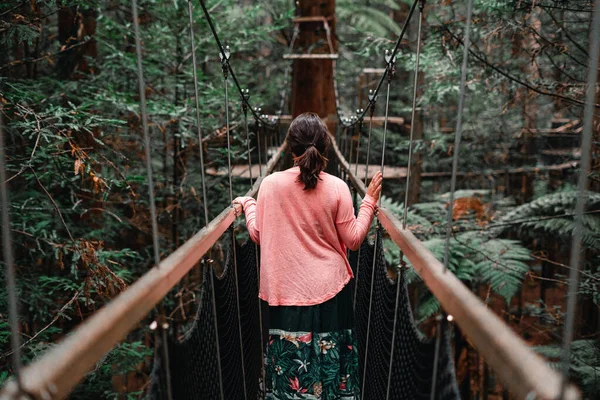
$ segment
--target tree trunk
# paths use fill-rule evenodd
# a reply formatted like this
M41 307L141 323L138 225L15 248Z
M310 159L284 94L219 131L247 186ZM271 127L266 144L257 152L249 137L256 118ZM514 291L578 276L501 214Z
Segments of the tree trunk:
M293 67L292 98L291 107L293 117L305 112L314 112L323 118L337 114L336 110L333 77L333 60L319 59L295 59ZM326 31L322 22L301 22L300 31L294 53L307 53L307 49L319 42L324 43L319 49L312 49L311 53L329 53ZM331 31L331 38L333 42L334 51L337 51L337 42L335 38L335 0L306 0L299 3L297 7L301 17L317 17L321 16L327 18ZM335 123L329 121L328 126L331 132L335 132Z
M323 118L329 117L327 121L327 126L330 132L335 133L336 129L335 116L337 112L334 89L334 60L320 59L295 59L293 66L291 110L293 118L305 112L314 112ZM306 54L311 47L311 54L325 54L330 53L325 27L322 21L316 22L301 22L299 35L294 53ZM307 0L297 3L297 11L300 17L323 17L327 19L331 32L331 36L334 52L337 52L337 42L335 34L335 0ZM329 163L327 172L335 173L334 163ZM331 151L327 158L334 161L335 157Z
M77 78L74 72L79 71L85 74L94 72L88 63L87 57L95 58L97 55L97 45L94 38L96 27L97 12L93 9L81 9L78 7L61 7L58 12L58 38L62 49L68 49L60 54L58 59L57 66L58 75L63 79Z
M594 115L593 126L592 147L591 152L592 159L590 181L590 190L596 192L600 192L600 107L596 107ZM597 81L596 90L595 103L600 104L600 65L598 65Z

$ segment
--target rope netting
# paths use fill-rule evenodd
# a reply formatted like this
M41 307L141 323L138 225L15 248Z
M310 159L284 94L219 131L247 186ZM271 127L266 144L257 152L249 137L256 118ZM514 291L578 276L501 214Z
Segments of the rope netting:
M260 325L256 247L251 241L242 245L236 244L240 315L243 338L243 369L238 330L240 323L238 319L233 257L231 249L224 271L219 278L208 265L204 269L198 309L192 327L180 342L172 338L168 339L169 365L173 398L180 400L203 398L210 399L241 399L244 395L243 370L246 378L246 396L252 399L262 398L261 384L262 352ZM410 306L406 280L402 271L394 281L388 277L387 266L382 250L381 230L378 230L375 268L371 269L375 246L365 241L359 253L352 253L353 266L359 257L363 279L358 281L356 309L356 331L359 348L360 372L365 364L366 336L372 273L374 277L369 341L368 364L366 371L363 399L392 399L405 400L426 399L430 396L435 348L435 339L426 339L415 325ZM435 400L459 399L448 329L442 329ZM164 344L158 335L149 398L153 400L167 399L166 365L163 348ZM223 386L221 395L218 354L219 354ZM215 328L213 306L217 316L218 342ZM210 292L214 289L214 302ZM395 307L397 294L399 307ZM392 340L394 327L396 340ZM395 309L397 322L394 326Z
M435 348L435 339L427 339L415 325L410 305L406 280L403 268L394 281L389 276L383 251L382 231L378 229L376 239L376 245L364 242L359 253L354 258L360 257L360 270L362 275L358 282L355 314L357 339L359 350L360 372L367 361L366 375L360 378L365 380L362 399L430 399ZM460 399L457 385L448 329L442 329L435 400ZM368 360L365 357L370 290L372 276L374 280L372 297ZM397 313L395 340L392 340L394 325L394 312ZM394 347L392 365L390 370L390 361L392 353L392 341ZM376 258L375 268L370 268L373 258ZM398 306L395 312L396 297L398 293ZM387 398L388 382L390 386ZM391 374L388 379L389 370Z
M156 400L167 399L167 390L166 371L170 370L173 398L178 400L195 399L243 399L245 391L248 398L257 399L262 365L256 256L254 243L248 242L242 245L236 244L237 264L233 259L233 252L230 247L224 271L219 277L209 263L203 267L203 280L200 292L198 308L192 326L180 341L170 336L166 344L157 336L154 363L150 381L149 399ZM243 362L240 350L240 336L237 327L241 325L243 336ZM236 264L238 269L239 291L236 291L235 276L233 269ZM165 360L162 349L164 345L168 346L169 361ZM215 310L217 317L217 330L214 321ZM237 306L239 300L240 319L239 320ZM246 378L246 387L244 391L244 371ZM219 369L218 354L220 354L220 371ZM214 288L214 302L211 294Z

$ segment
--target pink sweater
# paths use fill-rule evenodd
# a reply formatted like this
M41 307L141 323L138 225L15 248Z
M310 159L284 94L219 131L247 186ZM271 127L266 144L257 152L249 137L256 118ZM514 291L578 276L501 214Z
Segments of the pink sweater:
M349 281L353 275L346 256L346 247L354 250L358 248L368 233L376 206L376 201L368 195L364 198L357 218L355 218L351 195L348 186L342 180L323 172L314 190L303 190L303 184L297 182L299 167L275 173L265 178L261 185L257 201L250 197L239 198L245 211L247 227L252 240L261 245L261 260L259 297L272 305L294 305L299 306L320 304L334 297Z

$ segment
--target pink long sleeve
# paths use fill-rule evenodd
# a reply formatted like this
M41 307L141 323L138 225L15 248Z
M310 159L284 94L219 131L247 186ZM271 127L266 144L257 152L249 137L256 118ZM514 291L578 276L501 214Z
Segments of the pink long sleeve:
M246 223L247 229L251 238L256 244L260 244L259 231L257 224L256 213L257 203L255 199L251 197L241 197L236 199L242 204L246 219Z
M357 250L366 237L372 222L376 205L375 199L368 195L365 196L360 207L359 212L357 217L354 216L354 210L352 202L352 198L349 190L346 186L340 195L340 202L336 222L336 229L345 246L353 250Z
M298 166L287 170L273 173L262 181L257 201L247 196L234 200L242 205L245 212L247 229L253 242L260 244L260 297L271 305L292 305L305 306L323 303L336 295L352 279L353 273L346 256L347 248L357 249L366 236L373 218L376 202L368 195L364 199L357 217L355 217L350 191L345 181L323 172L319 175L320 179L315 189L304 191L304 185L297 180L300 172Z

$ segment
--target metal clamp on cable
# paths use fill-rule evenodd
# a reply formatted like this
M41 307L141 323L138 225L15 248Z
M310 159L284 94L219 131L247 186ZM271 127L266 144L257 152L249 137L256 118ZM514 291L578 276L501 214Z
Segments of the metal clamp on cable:
M248 106L248 102L250 98L249 91L249 89L242 89L240 97L242 102L242 109L244 113L245 116L247 116Z
M375 108L377 100L377 96L373 90L371 88L368 95L370 116L371 118L374 116Z
M395 65L397 57L395 54L392 57L392 53L387 49L386 48L384 58L386 63L387 77L388 83L390 83L395 73Z
M364 109L361 108L356 110L356 114L357 122L362 125L364 119L363 115L364 113Z
M403 273L409 269L409 267L404 257L404 255L402 252L400 255L400 260L399 264L398 269Z
M222 70L225 79L229 78L228 77L229 69L229 61L231 53L230 52L230 48L227 44L222 50L219 54L221 62Z

